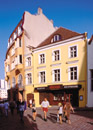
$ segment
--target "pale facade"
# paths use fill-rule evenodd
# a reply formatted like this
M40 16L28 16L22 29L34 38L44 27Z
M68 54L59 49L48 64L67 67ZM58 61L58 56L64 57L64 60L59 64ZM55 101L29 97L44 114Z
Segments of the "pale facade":
M87 45L87 106L89 107L93 107L93 59L92 61L93 57L93 36L92 36Z

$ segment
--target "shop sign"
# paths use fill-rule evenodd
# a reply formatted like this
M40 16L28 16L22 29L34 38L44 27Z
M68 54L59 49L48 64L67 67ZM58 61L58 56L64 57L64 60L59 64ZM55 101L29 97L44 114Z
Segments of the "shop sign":
M58 89L62 89L62 86L60 85L53 85L49 86L49 89L52 90Z
M73 85L69 86L65 86L63 87L67 89L68 88L78 88L78 85Z
M37 90L44 90L48 87L39 87L37 88L35 89Z

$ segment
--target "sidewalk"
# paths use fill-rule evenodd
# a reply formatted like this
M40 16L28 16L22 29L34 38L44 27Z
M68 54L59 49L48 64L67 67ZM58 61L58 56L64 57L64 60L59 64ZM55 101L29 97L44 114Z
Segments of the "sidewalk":
M10 112L8 118L5 118L5 116L0 117L0 130L48 130L46 129L51 130L92 130L93 128L93 111L75 111L75 113L73 114L71 114L70 118L72 123L70 126L67 122L66 124L64 121L62 125L58 123L57 122L56 113L57 115L57 107L55 106L50 108L49 109L49 110L47 114L47 121L46 123L43 119L43 110L42 112L41 108L37 108L37 115L36 122L33 122L32 117L32 110L28 108L25 112L24 115L24 122L23 124L20 120L20 118L18 114L16 114L16 110L13 116L12 116Z

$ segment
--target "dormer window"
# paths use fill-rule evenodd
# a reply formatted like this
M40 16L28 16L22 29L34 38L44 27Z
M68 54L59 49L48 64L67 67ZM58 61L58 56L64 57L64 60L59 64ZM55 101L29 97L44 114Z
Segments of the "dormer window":
M53 40L52 38L51 42L56 42L61 40L61 35L54 35Z

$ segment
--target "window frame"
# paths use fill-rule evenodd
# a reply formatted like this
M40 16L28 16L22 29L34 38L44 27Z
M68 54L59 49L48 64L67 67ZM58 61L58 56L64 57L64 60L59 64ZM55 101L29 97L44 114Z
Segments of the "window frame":
M68 80L71 81L77 81L78 80L78 66L71 66L68 68L68 73L69 71L68 76ZM76 77L77 75L77 79L73 78L72 80L71 77L71 71L70 70L71 68L75 68L76 67L77 69L77 73ZM75 74L74 75L75 77Z
M55 49L57 50L53 50L52 53L52 61L60 61L61 59L61 50L59 49ZM55 60L55 52L58 51L59 51L59 60Z
M74 58L78 57L78 45L76 43L75 45L69 46L68 49L68 56L69 58ZM76 47L76 56L73 56L71 57L71 54L70 49L74 47ZM74 51L73 54L74 55Z
M26 59L26 66L29 67L31 66L31 56L28 56ZM30 61L29 59L30 57Z
M42 54L39 54L39 64L45 64L46 63L45 59L46 60L45 56L46 58L45 53L40 53ZM44 60L44 62L42 62L41 61L41 56L40 58L41 55L45 55L44 56L42 61Z
M26 85L28 85L32 84L32 74L31 72L30 72L26 74ZM28 78L29 74L31 74L30 79L29 76ZM29 78L30 80L31 82L29 82Z
M44 70L45 71L40 71L39 74L39 82L40 84L45 83L46 83L46 75L46 71ZM42 81L41 77L42 79L41 74L43 72L45 73L44 75L45 77L43 77L43 81Z
M53 82L61 82L61 72L61 68L56 68L52 70L52 78ZM57 75L57 80L55 80L55 72L54 71L56 70L60 70L60 77L59 78L60 80L58 80L58 76Z

